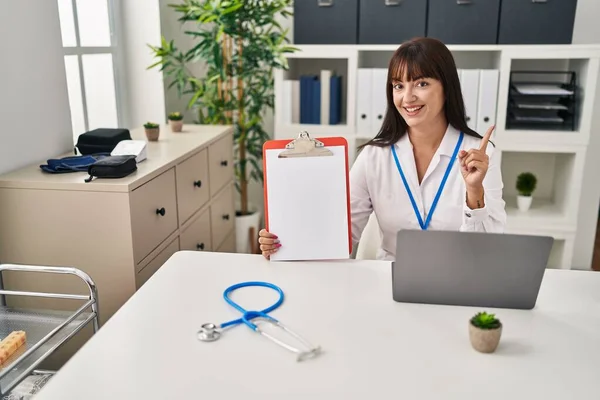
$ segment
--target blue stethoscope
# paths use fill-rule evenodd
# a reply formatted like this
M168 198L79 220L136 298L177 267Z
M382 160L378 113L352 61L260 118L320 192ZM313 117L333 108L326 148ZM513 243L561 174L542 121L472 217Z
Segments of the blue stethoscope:
M236 319L216 325L212 323L207 323L203 324L198 332L198 340L206 342L211 342L220 338L223 330L228 327L244 324L254 331L259 333L279 345L297 354L297 360L299 361L317 356L321 352L321 348L313 345L296 333L268 314L280 307L284 300L284 294L281 288L276 285L266 282L251 281L235 284L229 287L224 291L223 296L226 302L242 314L240 318ZM272 305L260 311L248 311L231 299L230 294L236 290L245 287L263 287L271 289L277 292L279 296L278 300ZM261 320L283 330L301 343L307 349L303 350L277 339L263 330L255 323L251 320Z

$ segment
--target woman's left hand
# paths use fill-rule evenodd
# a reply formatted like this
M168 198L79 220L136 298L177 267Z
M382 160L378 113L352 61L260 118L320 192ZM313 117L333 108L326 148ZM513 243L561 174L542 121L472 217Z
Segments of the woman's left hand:
M467 190L483 190L483 181L487 172L489 163L489 158L486 152L488 143L495 126L491 126L483 137L479 148L471 149L467 151L463 150L460 151L458 156L461 167L461 172L466 184Z

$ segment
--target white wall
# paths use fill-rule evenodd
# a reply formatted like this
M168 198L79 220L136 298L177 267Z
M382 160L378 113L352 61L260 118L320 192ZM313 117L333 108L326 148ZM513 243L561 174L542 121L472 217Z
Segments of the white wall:
M596 94L596 102L592 125L590 140L585 165L582 192L579 208L578 229L576 233L572 266L578 269L587 269L591 267L598 217L600 190L600 179L597 178L600 171L600 159L597 155L600 151L600 137L596 133L600 131L600 79ZM600 25L597 20L600 15L600 0L578 0L573 37L573 43L579 44L600 43Z
M147 70L147 67L154 63L152 52L147 44L160 45L161 33L159 0L127 0L118 3L117 18L116 24L118 31L118 35L123 41L120 45L121 58L118 89L122 98L121 107L124 118L123 125L130 129L139 127L148 121L162 123L166 122L165 98L162 73L157 69Z
M73 148L71 123L57 2L46 0L9 0L0 2L0 53L2 57L0 64L0 118L2 125L0 132L0 174L69 151Z

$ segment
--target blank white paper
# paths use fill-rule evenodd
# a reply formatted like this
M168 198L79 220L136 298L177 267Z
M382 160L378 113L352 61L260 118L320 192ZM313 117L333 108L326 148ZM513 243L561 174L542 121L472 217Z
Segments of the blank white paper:
M266 165L267 201L269 224L269 231L278 236L281 246L277 252L271 256L271 260L308 260L345 259L349 258L349 238L345 146L333 146L327 148L333 152L333 156L310 157L306 158L277 158L284 149L267 150L265 155Z

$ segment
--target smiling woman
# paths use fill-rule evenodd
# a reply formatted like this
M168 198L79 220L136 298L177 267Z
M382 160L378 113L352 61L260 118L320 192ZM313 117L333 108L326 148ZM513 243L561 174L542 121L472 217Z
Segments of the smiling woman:
M489 140L493 131L492 125L483 136L467 127L464 104L456 66L451 53L443 43L431 38L418 38L402 44L390 60L386 85L387 111L381 128L376 137L364 145L353 166L350 175L350 201L353 240L358 243L370 216L374 213L382 235L382 242L377 256L381 259L394 260L396 249L396 235L399 230L418 229L470 231L499 233L504 231L506 220L505 203L502 197L503 187L499 155ZM262 230L259 239L264 257L268 257L286 244L278 241L276 234Z

